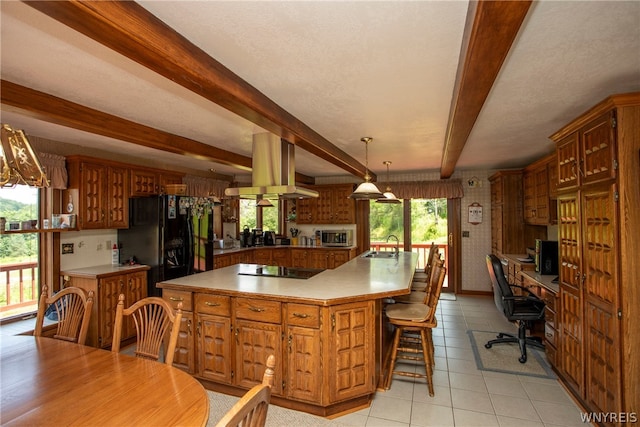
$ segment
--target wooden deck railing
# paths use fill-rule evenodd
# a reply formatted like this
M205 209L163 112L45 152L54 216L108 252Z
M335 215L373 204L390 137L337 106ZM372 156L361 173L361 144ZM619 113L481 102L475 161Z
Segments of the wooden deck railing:
M37 301L38 296L37 291L38 263L29 261L27 262L11 263L0 265L0 285L3 289L0 293L0 304L0 312L12 310L27 306L34 305Z
M412 246L412 251L418 253L418 258L417 269L423 269L427 263L428 254L431 243L414 243ZM393 242L370 242L370 250L381 251L388 251L393 249L397 245ZM438 249L446 263L448 255L448 244L437 244ZM399 248L402 250L402 243Z

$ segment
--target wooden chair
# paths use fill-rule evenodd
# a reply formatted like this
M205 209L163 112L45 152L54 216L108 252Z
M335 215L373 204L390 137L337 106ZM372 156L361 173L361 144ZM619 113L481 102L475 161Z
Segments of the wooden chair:
M249 427L262 427L265 425L269 402L270 402L271 390L274 380L275 356L271 354L267 359L265 372L263 376L262 384L256 385L245 394L225 415L216 425L216 427L234 427L238 426Z
M48 297L48 286L44 285L40 299L37 314L34 336L42 336L45 313L48 307L53 305L58 319L56 332L53 338L66 341L73 342L84 345L88 331L89 323L93 305L93 291L90 291L87 296L84 290L76 287L68 287L62 290L51 297Z
M427 261L423 272L415 271L414 278L412 282L412 291L424 291L425 286L429 283L431 274L431 270L433 266L433 259L435 254L438 253L439 254L438 248L434 241L432 242L426 259Z
M435 362L432 335L432 329L437 326L436 309L447 269L443 265L443 260L434 266L432 277L431 291L426 304L421 303L405 304L394 304L386 308L386 315L389 321L395 328L393 344L386 358L386 375L383 388L389 389L391 385L393 374L409 377L426 379L430 396L434 396L433 378L433 367ZM395 366L397 359L402 359L423 362L426 374L397 370Z
M157 297L148 297L138 301L128 308L124 310L124 295L120 294L116 310L116 314L113 334L112 351L118 353L120 349L120 345L124 316L132 316L135 324L137 338L135 354L138 357L159 361L161 350L164 346L164 361L168 366L172 364L182 316L182 303L178 303L175 315L170 304L161 298Z
M440 254L437 250L432 253L427 269L429 273L427 282L423 283L421 288L412 288L412 291L408 294L396 296L393 298L396 303L427 303L433 281L433 275L434 267L439 262L443 262Z

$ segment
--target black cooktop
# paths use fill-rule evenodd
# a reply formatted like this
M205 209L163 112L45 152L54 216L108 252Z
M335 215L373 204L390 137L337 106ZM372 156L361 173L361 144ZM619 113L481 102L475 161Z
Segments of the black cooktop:
M285 278L300 279L307 279L325 270L324 269L306 268L298 268L264 265L244 264L240 266L239 275L261 276Z

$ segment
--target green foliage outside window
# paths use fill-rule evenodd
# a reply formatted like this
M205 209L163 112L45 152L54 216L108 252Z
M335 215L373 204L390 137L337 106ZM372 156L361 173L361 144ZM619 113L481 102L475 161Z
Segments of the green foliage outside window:
M439 243L447 242L447 199L412 199L411 204L411 240L413 244L434 242ZM403 241L404 230L403 215L404 200L402 204L384 204L370 201L370 241L375 242L384 242L390 234L396 235Z
M37 261L38 253L38 235L35 233L25 233L21 234L3 234L0 238L0 263L7 263L27 261ZM20 185L15 188L5 189L0 190L0 217L5 217L7 222L6 229L8 229L8 223L26 221L38 218L37 195L31 203L26 203L8 198L1 192L7 192L20 191Z
M239 218L241 231L246 225L251 230L257 227L257 209L255 200L240 199L240 213ZM279 200L271 200L271 203L275 206L262 208L263 212L263 231L274 231L278 232L278 218Z

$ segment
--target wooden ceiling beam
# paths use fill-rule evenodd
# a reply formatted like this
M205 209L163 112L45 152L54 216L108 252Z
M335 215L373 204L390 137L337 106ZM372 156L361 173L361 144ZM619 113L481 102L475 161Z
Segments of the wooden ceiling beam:
M515 38L524 20L532 2L524 1L471 1L469 5L453 96L449 117L441 165L441 178L445 179L451 176L476 121Z
M351 174L364 178L366 167L334 145L192 43L135 2L107 1L80 2L76 1L25 1L26 4L117 52L162 75L167 78L311 153L341 168Z

